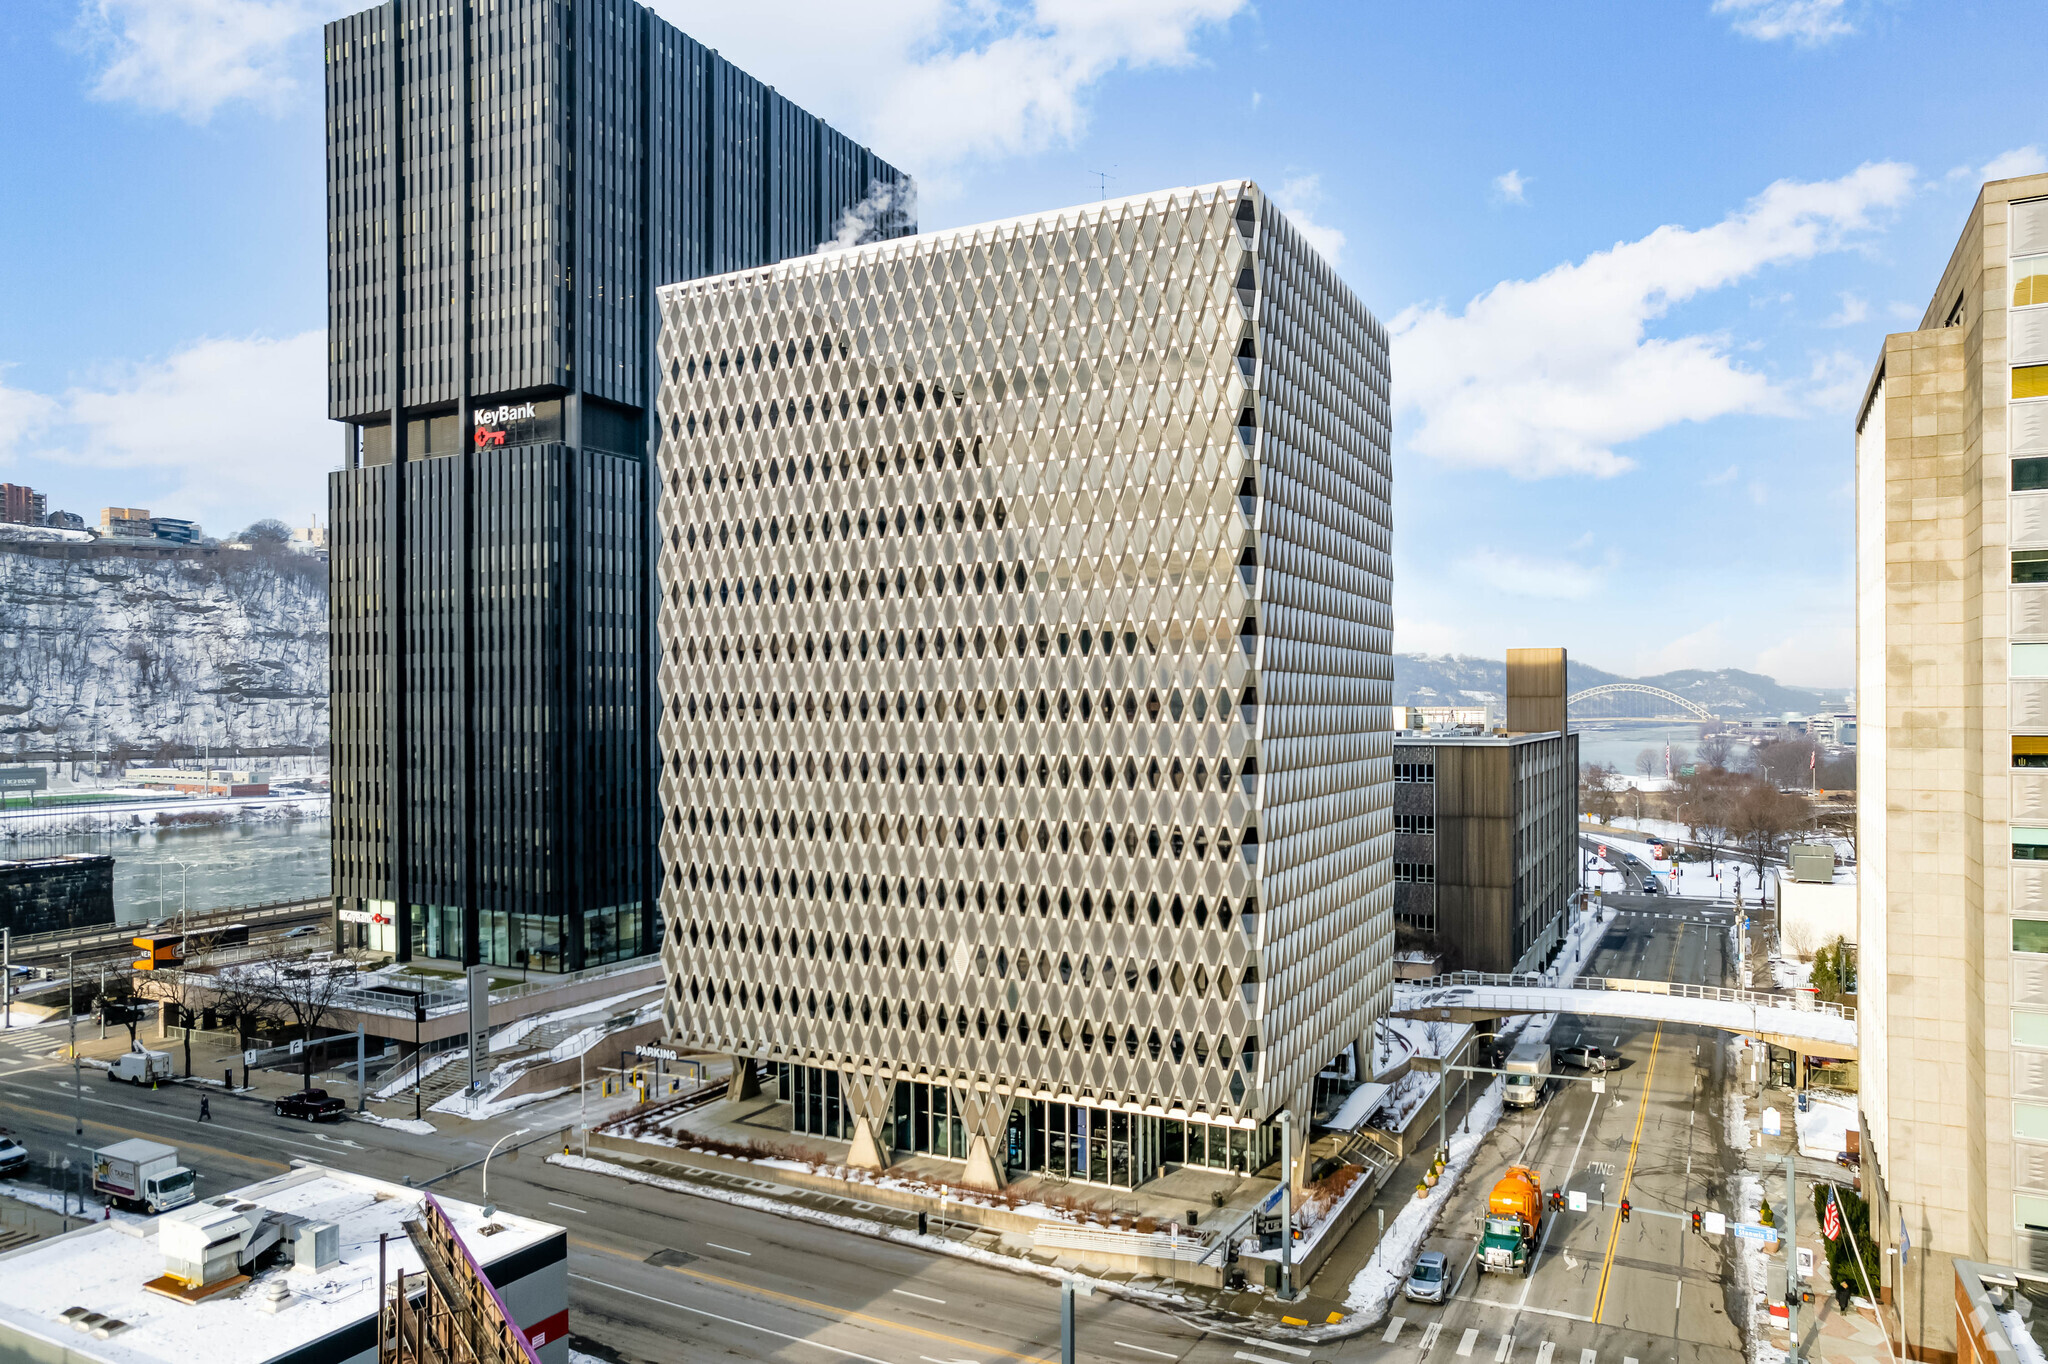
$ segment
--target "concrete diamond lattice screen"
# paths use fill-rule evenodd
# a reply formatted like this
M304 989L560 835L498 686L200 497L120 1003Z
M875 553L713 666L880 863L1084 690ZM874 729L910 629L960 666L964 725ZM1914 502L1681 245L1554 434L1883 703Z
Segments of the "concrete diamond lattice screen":
M1365 1036L1388 999L1392 944L1388 380L1385 331L1253 184L1233 181L899 240L668 287L661 294L659 646L667 1021L679 1043L772 1062L797 1131L852 1141L856 1161L912 1149L966 1160L970 1180L1031 1168L1127 1187L1176 1162L1255 1168L1270 1157L1274 1114L1305 1109L1316 1072Z

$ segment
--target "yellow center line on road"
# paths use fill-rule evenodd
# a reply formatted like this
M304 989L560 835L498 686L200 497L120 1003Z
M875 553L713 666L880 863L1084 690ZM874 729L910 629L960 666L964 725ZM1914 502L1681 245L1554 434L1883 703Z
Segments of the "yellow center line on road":
M212 1155L253 1164L269 1166L282 1171L291 1168L288 1164L182 1139L178 1145L184 1148L202 1151ZM161 1133L142 1131L86 1117L84 1125L130 1136L161 1142ZM20 1103L10 1103L10 1110L18 1112L29 1113L67 1123L74 1121L72 1115L62 1114Z
M1610 1227L1609 1242L1604 1256L1591 1319L1596 1325L1601 1322L1605 1298L1618 1248L1620 1219L1619 1202L1627 1199L1652 1086L1662 1030L1660 1022L1655 1032L1627 1161L1621 1181L1619 1197Z
M1029 1355L909 1325L888 1319L745 1283L694 1269L672 1265L663 1267L671 1272L730 1289L817 1311L836 1318L860 1322L888 1330L914 1335L982 1353L998 1355L1027 1364L1055 1364L1047 1357ZM640 1259L625 1252L572 1235L569 1242L589 1251L624 1259Z

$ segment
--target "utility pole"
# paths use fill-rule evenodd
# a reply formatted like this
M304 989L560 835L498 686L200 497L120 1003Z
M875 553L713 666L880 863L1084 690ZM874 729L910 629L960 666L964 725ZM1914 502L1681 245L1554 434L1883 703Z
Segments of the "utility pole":
M11 957L11 929L0 928L0 1029L11 1030L11 1008L12 986Z
M71 1056L74 1069L73 1092L75 1116L75 1135L83 1136L82 1105L82 1071L77 1046L75 1002L75 952L67 952L67 1018Z
M1279 1295L1281 1301L1291 1301L1293 1294L1292 1277L1293 1201L1292 1194L1293 1172L1293 1139L1291 1110L1283 1109L1279 1116L1282 1153L1281 1192L1281 1257Z
M1061 1322L1061 1364L1075 1364L1076 1356L1075 1333L1075 1296L1092 1296L1093 1290L1092 1282L1070 1275L1062 1279Z
M1801 1289L1798 1275L1797 1254L1797 1200L1795 1163L1792 1155L1785 1157L1785 1167L1787 1184L1785 1241L1786 1245L1786 1295L1788 1314L1788 1357L1792 1364L1798 1364L1800 1353L1797 1320Z

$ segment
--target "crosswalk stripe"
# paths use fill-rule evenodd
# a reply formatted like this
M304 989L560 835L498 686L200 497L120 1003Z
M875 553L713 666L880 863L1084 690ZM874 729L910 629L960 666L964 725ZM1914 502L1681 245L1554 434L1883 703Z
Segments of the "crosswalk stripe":
M1458 1356L1469 1358L1479 1334L1478 1328L1467 1328L1463 1333L1460 1342L1455 1351Z
M1581 1349L1580 1356L1580 1364L1596 1364L1597 1355L1593 1349Z
M1407 1319L1403 1316L1396 1316L1391 1319L1383 1335L1383 1343L1391 1344L1395 1342Z
M1419 1349L1426 1354L1433 1346L1441 1330L1441 1320L1429 1322L1419 1343Z
M1536 1359L1535 1364L1551 1364L1554 1351L1554 1343L1547 1340L1540 1345Z
M1512 1352L1514 1341L1514 1336L1510 1334L1503 1334L1494 1356L1495 1364L1505 1364Z

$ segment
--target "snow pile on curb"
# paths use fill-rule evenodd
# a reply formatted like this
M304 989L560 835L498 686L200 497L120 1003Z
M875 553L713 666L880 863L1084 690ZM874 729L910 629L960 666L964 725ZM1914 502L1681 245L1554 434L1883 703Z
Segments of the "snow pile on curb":
M500 1116L521 1107L568 1093L573 1087L562 1086L499 1100L490 1089L473 1097L457 1092L431 1105L428 1111L458 1116L473 1121L481 1121ZM505 1076L507 1084L518 1076Z
M432 1135L438 1131L433 1124L423 1120L390 1118L366 1111L352 1115L356 1120L363 1121L382 1127L418 1135Z
M1352 1280L1344 1303L1348 1314L1365 1316L1369 1325L1384 1316L1395 1293L1405 1283L1412 1260L1435 1225L1451 1195L1469 1167L1481 1144L1497 1123L1502 1111L1502 1081L1495 1077L1472 1108L1466 1132L1450 1137L1450 1160L1437 1185L1424 1196L1410 1201L1389 1225L1368 1265Z
M60 1215L65 1211L66 1195L61 1191L9 1183L0 1189L0 1195ZM89 1198L81 1204L80 1196L74 1191L69 1197L72 1218L82 1222L95 1222L105 1219L105 1205ZM112 1213L112 1219L139 1226L153 1219L116 1209Z

